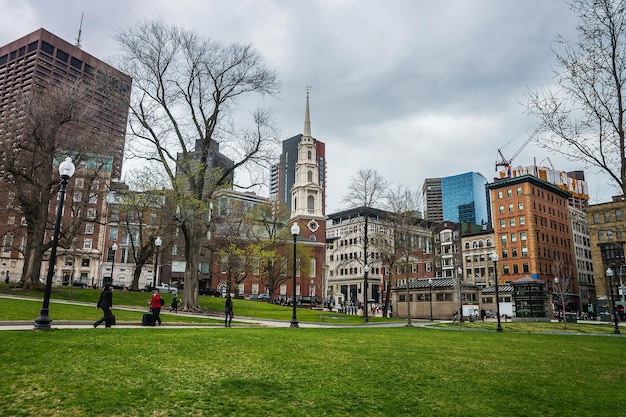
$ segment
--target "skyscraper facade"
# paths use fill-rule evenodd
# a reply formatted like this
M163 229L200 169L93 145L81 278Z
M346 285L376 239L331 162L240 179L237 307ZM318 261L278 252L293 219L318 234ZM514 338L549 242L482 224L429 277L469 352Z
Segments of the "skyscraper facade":
M480 173L474 172L468 172L462 174L441 178L441 187L443 220L461 223L467 222L477 224L491 224L487 190L485 187L487 180Z
M424 219L435 222L442 222L443 220L442 192L441 185L441 178L426 178L422 187L422 196L424 207Z
M113 157L112 178L121 178L130 92L132 81L130 77L55 35L41 28L0 48L0 117L14 117L15 105L24 93L40 88L55 80L72 80L81 78L87 81L91 92L101 104L90 123L93 134L92 141L101 141L105 135L107 142L106 150ZM100 82L98 77L103 74L116 85L106 85Z

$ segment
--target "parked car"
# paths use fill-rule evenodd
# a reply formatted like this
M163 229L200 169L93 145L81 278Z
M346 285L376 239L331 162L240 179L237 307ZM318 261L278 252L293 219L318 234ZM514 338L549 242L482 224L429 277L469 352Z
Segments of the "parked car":
M155 289L160 293L167 293L176 294L178 293L178 289L167 284L163 284L162 285L158 285Z
M258 294L257 298L260 300L269 300L269 298L270 298L268 294Z
M221 296L221 292L218 290L213 288L207 287L208 288L200 289L199 290L199 295L204 295L216 297L220 297Z
M80 281L76 280L75 279L72 283L72 286L75 287L86 288L88 286L87 282Z

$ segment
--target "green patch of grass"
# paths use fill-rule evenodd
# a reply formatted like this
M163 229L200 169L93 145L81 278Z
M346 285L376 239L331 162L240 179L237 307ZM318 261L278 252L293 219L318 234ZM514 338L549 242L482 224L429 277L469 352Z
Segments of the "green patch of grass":
M3 382L0 386L0 416L106 415L115 416L379 416L563 416L590 416L619 415L626 396L620 383L626 376L625 368L615 360L623 356L624 338L484 332L463 332L401 327L397 328L281 329L114 329L107 331L79 330L54 330L46 332L3 331L0 347L0 360L5 364Z
M233 300L235 316L275 320L290 320L292 316L292 307L276 305L265 302L240 299ZM297 317L299 321L312 322L327 322L339 324L350 324L363 323L363 318L359 316L326 312L322 315L321 310L305 308L297 308ZM95 306L99 297L100 290L76 288L60 287L52 287L51 300L63 300L67 301L91 303ZM119 306L138 307L147 309L151 294L144 292L118 291L113 290L113 297L114 307ZM224 311L225 298L202 296L198 296L199 304L209 312L221 315ZM13 288L2 287L0 289L0 294L29 297L43 299L43 292ZM369 319L372 323L395 321L395 319L373 317ZM173 296L169 294L162 294L168 307Z
M502 322L501 326L505 332L526 333L560 333L583 334L613 334L614 326L610 323L599 323L595 324L579 323L567 323L566 328L563 323L555 322L533 322L516 321L512 322ZM457 323L439 323L431 326L455 329L486 330L494 331L497 326L496 322L488 321L490 322L465 322L460 325Z

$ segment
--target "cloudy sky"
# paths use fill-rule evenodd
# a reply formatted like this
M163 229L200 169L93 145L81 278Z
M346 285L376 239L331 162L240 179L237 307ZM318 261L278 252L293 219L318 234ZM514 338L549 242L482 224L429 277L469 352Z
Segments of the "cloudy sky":
M563 0L175 0L121 0L96 1L70 0L0 0L4 24L0 26L0 44L5 44L42 27L72 43L76 39L81 16L83 12L82 49L106 61L117 53L113 34L140 21L160 18L217 40L253 44L279 76L282 92L274 99L264 101L263 105L271 108L284 139L303 132L305 86L312 85L310 104L313 136L326 143L328 167L327 214L342 208L341 200L352 177L361 168L373 168L392 183L419 189L425 178L449 176L476 170L492 181L499 148L507 159L516 153L537 123L525 113L526 90L549 86L553 80L555 38L558 33L571 39L577 19ZM530 144L516 158L513 165L533 165L533 161L565 171L585 168ZM592 203L608 201L615 191L607 185L608 178L591 170L586 171Z

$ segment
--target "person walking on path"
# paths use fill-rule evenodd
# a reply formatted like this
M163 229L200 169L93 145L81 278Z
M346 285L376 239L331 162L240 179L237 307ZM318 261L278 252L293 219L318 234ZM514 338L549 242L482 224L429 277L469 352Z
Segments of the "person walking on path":
M152 326L155 326L157 321L161 326L160 312L161 308L165 303L163 298L162 298L157 290L153 290L153 294L150 303L151 311L152 309L153 321Z
M174 310L177 314L178 308L178 299L176 294L175 293L170 307L170 311Z
M101 319L97 321L93 324L94 328L95 328L103 322L105 322L105 328L111 328L112 308L112 299L113 297L110 285L108 284L104 286L104 287L100 295L100 297L96 307L96 309L101 308L104 314Z
M233 312L233 304L231 296L229 294L226 299L225 306L225 327L231 327L231 322L234 315Z

